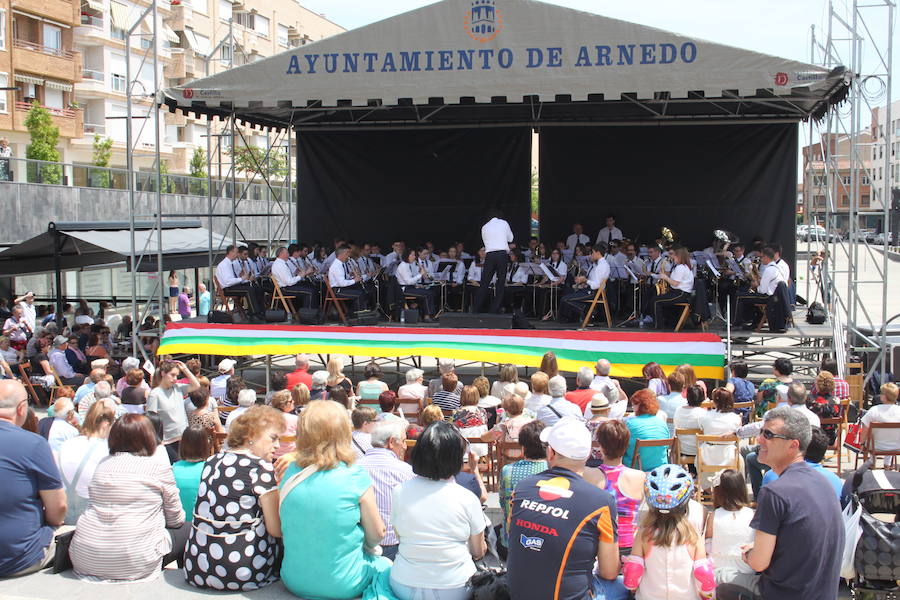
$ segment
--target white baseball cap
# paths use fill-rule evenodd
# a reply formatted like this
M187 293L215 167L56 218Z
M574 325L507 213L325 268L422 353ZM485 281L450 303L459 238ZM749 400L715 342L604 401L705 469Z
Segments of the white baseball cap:
M573 417L564 417L552 426L541 430L540 440L546 443L558 453L573 460L585 460L589 457L591 449L591 435L584 422Z
M218 365L218 369L220 373L226 373L232 369L237 361L227 358L220 361Z

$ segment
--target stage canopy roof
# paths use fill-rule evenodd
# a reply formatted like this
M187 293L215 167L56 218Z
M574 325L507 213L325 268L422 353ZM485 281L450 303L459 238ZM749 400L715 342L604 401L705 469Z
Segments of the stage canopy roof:
M55 271L55 237L59 237L59 262L61 271L92 267L125 267L131 270L131 237L129 223L84 222L80 223L51 223L46 232L0 252L0 272L12 276ZM173 222L164 223L162 231L163 269L166 270L208 266L209 232L195 221ZM157 272L157 233L153 223L136 223L135 240L135 256L142 257L136 269L141 272ZM213 233L213 248L225 247L221 235Z
M310 128L337 126L482 124L707 120L797 120L823 116L829 105L844 98L851 75L842 67L827 69L533 0L446 0L165 91L163 100L171 110L226 117L234 110L237 119L260 126Z

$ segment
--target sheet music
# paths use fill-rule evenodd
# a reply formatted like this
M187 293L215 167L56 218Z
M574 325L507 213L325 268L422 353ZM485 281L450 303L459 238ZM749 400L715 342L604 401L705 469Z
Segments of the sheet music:
M737 276L742 279L746 277L746 273L741 265L733 258L729 258L727 262L729 269L734 272Z
M560 277L559 273L554 274L555 270L547 264L541 263L539 266L542 273L548 277L552 281L554 281Z
M708 259L707 258L706 263L706 264L711 271L714 276L714 277L718 278L721 276L718 270L714 265L712 260Z
M540 275L543 273L541 268L543 265L539 263L519 263L519 271L526 273L529 275Z
M637 276L631 268L630 268L627 263L624 267L624 270L630 275L631 283L635 284L638 283L638 278Z

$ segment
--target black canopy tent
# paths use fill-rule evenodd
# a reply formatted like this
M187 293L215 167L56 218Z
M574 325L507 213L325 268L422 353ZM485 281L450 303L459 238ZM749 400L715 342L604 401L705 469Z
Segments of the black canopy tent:
M788 256L793 255L793 235L785 237L794 215L796 160L784 161L797 148L797 122L820 117L845 96L852 76L841 67L829 70L532 0L446 0L166 91L164 102L171 111L225 118L264 128L291 128L298 133L299 237L305 241L339 235L385 242L397 238L473 239L489 207L503 206L519 240L527 236L530 211L530 131L537 128L541 135L541 233L549 242L565 235L572 221L582 221L593 234L602 225L601 216L626 204L640 207L637 216L675 205L696 192L697 172L684 177L684 154L700 155L706 172L715 173L705 197L691 204L691 227L676 221L629 226L646 242L661 224L688 232L707 232L701 240L686 232L684 242L703 245L714 228L732 228L746 239L755 234L784 242ZM720 222L722 211L701 208L723 203L729 206L757 206L733 224ZM755 156L753 172L762 176L747 183L738 156ZM641 126L640 143L620 144ZM614 194L604 194L604 179L615 177ZM630 185L622 166L635 184L657 181L660 186ZM609 156L612 144L621 146L620 156ZM742 185L715 189L737 178ZM714 133L698 137L700 125ZM735 134L743 152L734 153ZM654 159L644 160L648 144Z

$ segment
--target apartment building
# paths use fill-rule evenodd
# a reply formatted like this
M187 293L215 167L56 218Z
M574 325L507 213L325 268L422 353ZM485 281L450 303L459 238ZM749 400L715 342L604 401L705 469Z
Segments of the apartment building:
M890 189L900 187L900 100L891 104L891 122L886 124L886 106L872 109L872 134L875 138L875 146L873 152L873 163L872 167L874 184L880 188L884 187L885 179L890 185ZM885 155L889 155L889 167L885 167Z
M75 105L75 86L81 79L82 59L74 44L74 29L79 20L80 0L0 0L0 88L8 88L0 91L0 134L8 138L15 156L23 156L29 138L24 122L34 100L49 109L54 122L59 128L63 143L82 135L83 114Z

